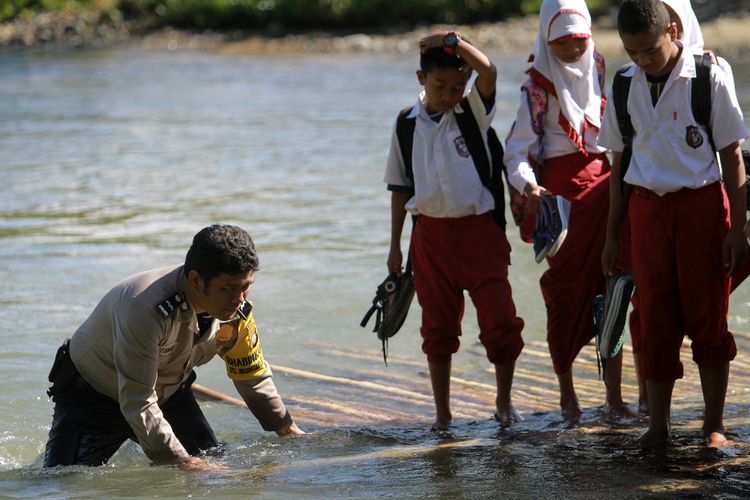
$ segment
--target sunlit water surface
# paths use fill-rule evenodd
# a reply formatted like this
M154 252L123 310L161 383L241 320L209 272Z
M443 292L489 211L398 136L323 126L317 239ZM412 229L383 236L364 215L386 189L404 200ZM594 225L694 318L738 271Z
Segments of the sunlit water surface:
M526 420L506 431L492 421L494 377L479 345L473 308L467 306L462 349L454 360L453 405L455 424L448 435L430 433L433 406L418 334L419 310L415 303L403 329L390 343L389 366L384 367L376 335L358 326L384 273L389 231L389 199L381 180L395 112L413 102L418 88L413 57L385 55L226 56L218 53L123 50L59 53L8 53L0 56L0 375L0 496L21 497L207 496L330 497L344 496L553 497L631 497L672 494L741 497L750 493L750 368L750 336L738 335L739 356L733 367L726 415L736 446L722 451L706 451L699 438L702 403L694 365L685 351L686 378L677 384L674 407L675 442L665 450L644 453L626 445L645 425L640 419L611 424L600 416L604 387L597 377L593 346L585 348L576 364L576 383L586 410L579 426L566 426L558 415L556 384L544 343L544 310L537 284L542 270L511 226L508 233L514 249L511 276L527 347L519 360L513 399ZM83 320L99 297L122 277L141 270L181 261L195 231L213 222L236 223L250 230L256 241L262 265L252 292L266 355L275 368L275 381L307 436L285 440L263 432L247 410L208 401L202 407L226 447L216 459L228 467L226 474L189 474L167 467L152 467L136 445L126 444L106 468L68 467L45 471L39 466L51 418L46 377L57 345ZM525 55L494 57L501 70L496 127L504 136L516 111ZM750 329L750 287L744 286L732 297L730 326L740 333ZM236 397L219 360L198 369L199 383ZM749 65L734 63L743 108L750 110ZM629 354L623 390L631 403L637 394Z

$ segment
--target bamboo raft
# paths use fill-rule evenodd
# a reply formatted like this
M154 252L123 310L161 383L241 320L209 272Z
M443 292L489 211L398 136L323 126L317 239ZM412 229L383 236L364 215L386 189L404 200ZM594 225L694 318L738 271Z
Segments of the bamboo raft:
M298 422L304 427L376 426L429 424L435 412L426 363L419 352L413 356L389 355L389 366L384 368L381 353L374 350L366 353L321 342L308 342L310 349L320 351L319 355L328 358L327 373L273 364L274 376L307 389L284 394L285 401ZM559 413L559 392L545 341L529 341L516 364L512 396L515 407L522 417L540 412ZM461 347L477 359L468 363L455 364L451 381L451 407L455 421L466 420L473 421L489 419L493 415L495 392L494 370L485 357L481 346ZM734 332L739 353L731 365L726 407L739 409L727 412L726 427L745 425L750 404L750 333ZM605 385L599 377L595 349L590 344L582 350L573 366L575 386L582 409L595 408L604 405ZM686 338L681 357L685 370L684 378L676 382L672 403L673 412L703 406L699 375ZM638 390L630 345L624 345L622 395L635 411L638 397ZM200 399L219 401L245 407L243 401L194 384L194 390ZM337 368L337 359L342 367L356 366L356 370Z
M463 346L455 360L451 385L451 408L454 419L448 433L429 432L435 412L426 362L421 353L390 354L387 369L376 347L367 352L324 342L306 342L315 370L278 365L272 367L288 408L304 431L331 436L344 429L346 446L330 453L303 455L298 459L285 461L269 460L240 475L265 479L270 473L293 476L346 466L366 469L391 464L408 469L411 463L436 463L458 468L463 456L502 465L506 447L512 447L512 453L536 457L530 462L563 476L571 474L573 483L561 482L556 487L572 491L595 480L613 487L608 494L672 495L679 492L698 496L721 493L745 496L750 458L750 333L735 334L739 355L731 365L724 424L735 443L731 448L714 453L705 448L701 436L703 402L697 366L693 363L688 341L684 342L681 357L685 370L684 378L676 382L672 400L672 427L675 446L664 452L642 452L633 444L647 424L642 416L610 423L598 410L604 403L605 386L599 378L594 346L585 346L574 364L574 382L584 414L579 424L568 425L560 415L558 387L545 341L528 341L517 363L512 394L514 405L525 421L503 430L492 418L496 390L494 372L480 346ZM636 411L638 391L630 345L625 345L622 392L631 409ZM244 401L193 384L198 397L246 408ZM506 473L512 477L520 468L521 483L529 472L510 459L512 466ZM363 440L356 446L347 432ZM593 473L600 466L610 472ZM568 463L573 452L575 464Z

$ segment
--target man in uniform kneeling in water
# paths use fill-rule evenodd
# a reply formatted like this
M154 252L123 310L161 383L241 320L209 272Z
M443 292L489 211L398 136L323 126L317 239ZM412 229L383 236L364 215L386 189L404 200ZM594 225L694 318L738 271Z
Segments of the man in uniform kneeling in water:
M187 470L211 470L218 467L195 455L219 445L191 390L196 375L193 369L219 355L225 360L228 375L249 408L265 430L274 431L279 435L302 434L284 405L272 379L271 369L264 360L248 294L259 264L253 241L247 232L237 226L213 225L202 229L194 238L183 265L150 270L125 279L104 296L88 318L58 350L50 375L53 385L48 392L55 403L53 420L45 453L45 467L79 464L95 466L105 464L127 438L136 440L155 464L176 464Z

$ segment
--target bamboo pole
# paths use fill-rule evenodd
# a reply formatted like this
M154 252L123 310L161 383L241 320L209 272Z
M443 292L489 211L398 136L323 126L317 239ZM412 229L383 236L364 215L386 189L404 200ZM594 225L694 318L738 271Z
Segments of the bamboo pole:
M288 367L277 365L272 365L273 371L280 371L290 375L319 381L364 388L380 392L385 392L419 399L430 398L432 396L397 387L385 386L367 381L363 381L355 380L350 378L326 375L314 372Z
M222 393L213 390L199 384L193 383L191 387L197 399L202 400L216 401L247 409L246 403L241 399L232 397Z
M290 403L300 405L295 414L326 425L339 425L342 419L357 423L386 422L398 419L413 421L415 417L430 413L434 404L429 384L423 382L427 372L423 361L405 357L389 356L389 363L402 369L383 370L380 355L345 349L323 342L311 342L325 350L325 355L355 360L351 376L336 376L283 366L273 366L278 372L309 381L321 382L326 389L332 388L337 401L310 397L284 398ZM528 341L515 372L513 392L519 411L543 411L556 409L559 397L557 380L552 370L545 340ZM451 383L460 388L452 395L453 415L457 418L479 418L488 416L494 409L494 368L490 365L486 370L467 369L464 376L451 376ZM599 378L594 348L588 344L582 350L575 362L576 377L575 382L582 406L598 406L604 401L605 387ZM685 377L677 382L673 399L677 407L696 404L696 400L700 399L701 390L697 367L691 361L691 353L687 339L682 346L682 356L685 367ZM750 358L741 354L731 365L729 398L739 401L748 399L742 391L750 384ZM622 394L627 400L634 401L638 394L632 357L632 348L626 344L624 349ZM245 408L243 401L194 384L195 396ZM420 368L416 381L408 372L415 367ZM744 341L750 334L741 331L737 340ZM478 374L479 380L471 379L470 374ZM493 377L489 380L486 374L491 372ZM737 389L737 394L732 395L732 388Z

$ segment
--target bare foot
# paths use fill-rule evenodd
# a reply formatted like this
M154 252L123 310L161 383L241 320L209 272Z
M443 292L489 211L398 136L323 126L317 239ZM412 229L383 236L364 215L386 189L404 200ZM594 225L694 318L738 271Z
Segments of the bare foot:
M517 423L523 421L523 417L519 414L517 412L514 407L512 405L503 408L497 407L494 416L495 420L501 424L501 427L508 427L512 425L510 424Z
M622 401L616 404L606 403L604 409L604 416L606 419L617 420L624 418L632 418L637 415Z
M638 413L643 416L648 416L649 414L649 410L648 401L640 401L639 399L638 409Z
M446 431L449 427L452 419L449 417L447 418L436 418L435 422L432 424L431 429L433 431Z
M561 414L565 421L573 423L577 422L580 418L582 414L582 411L578 402L576 398L566 403L561 402Z
M722 432L712 432L706 437L707 441L707 446L710 448L719 448L730 447L735 445L734 441L727 439Z
M667 430L661 431L649 429L645 432L637 439L636 444L639 448L645 449L652 448L662 445L667 444L671 441L671 433Z

